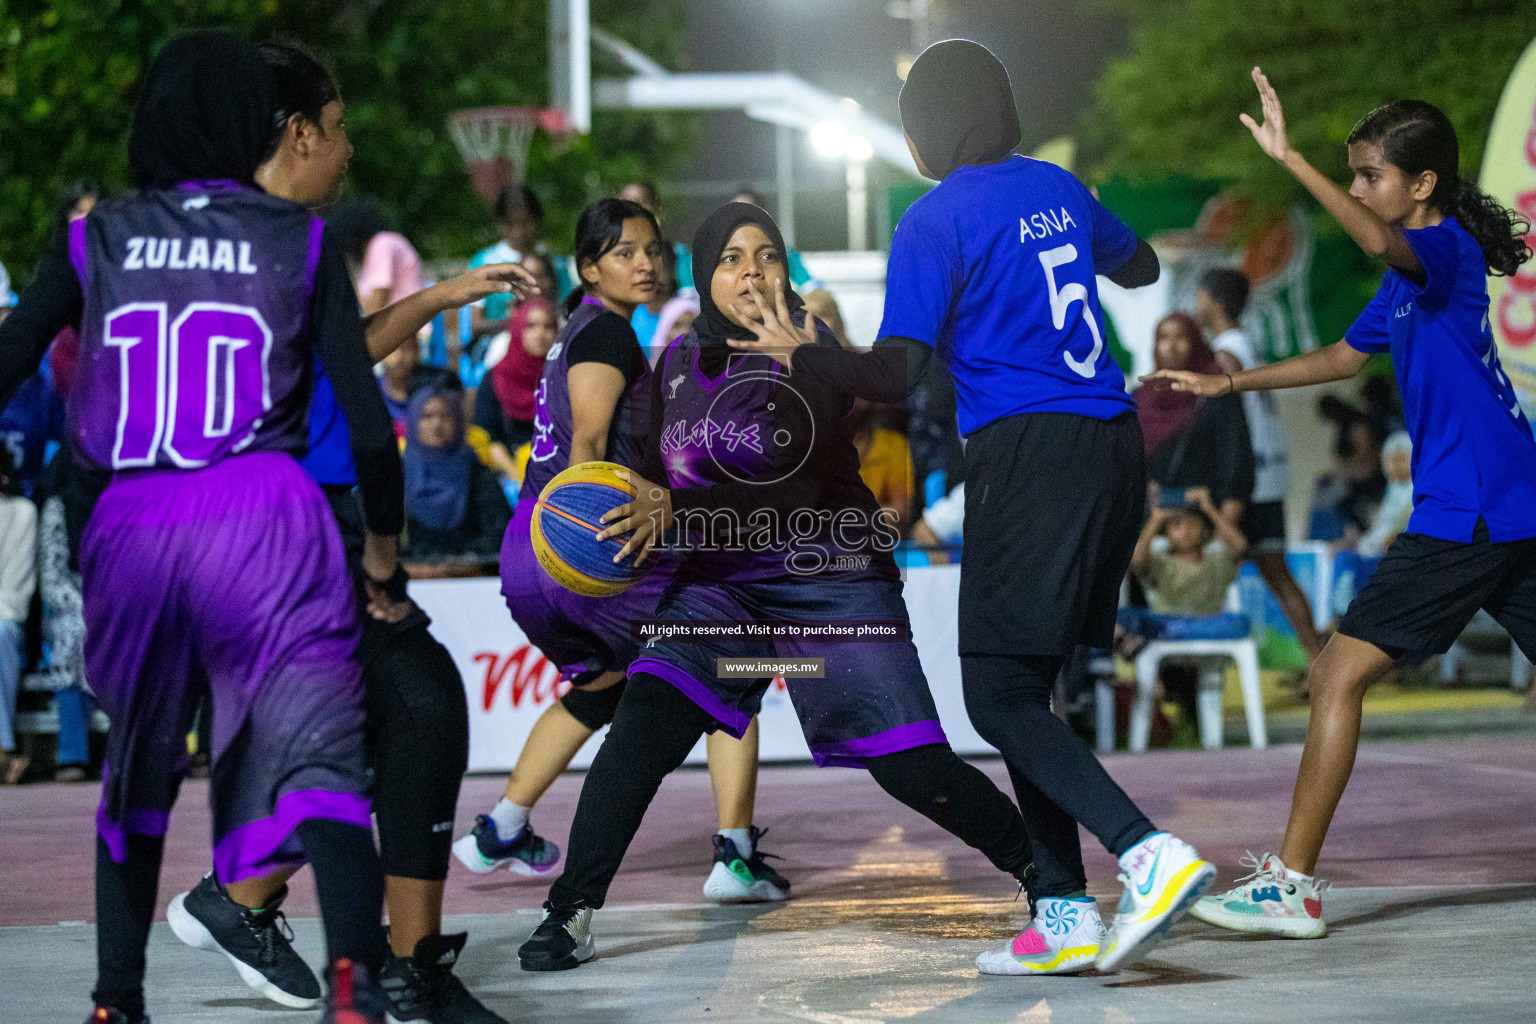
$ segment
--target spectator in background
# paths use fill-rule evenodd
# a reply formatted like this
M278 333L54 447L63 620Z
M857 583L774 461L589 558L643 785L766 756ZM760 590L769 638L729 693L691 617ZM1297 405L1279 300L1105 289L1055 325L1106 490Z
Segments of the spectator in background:
M1245 392L1241 397L1254 454L1254 486L1252 496L1243 509L1239 527L1247 541L1249 554L1293 629L1309 661L1322 652L1323 640L1315 628L1311 606L1287 566L1284 498L1289 484L1287 448L1275 398L1272 392ZM1202 275L1196 298L1196 315L1203 328L1212 335L1211 344L1223 372L1234 373L1261 365L1256 349L1239 324L1251 290L1247 276L1234 268L1214 268Z
M1361 538L1356 547L1357 552L1364 557L1377 558L1383 556L1396 537L1405 530L1413 510L1412 459L1412 441L1407 431L1399 430L1388 436L1382 448L1382 469L1387 482L1383 498L1371 527Z
M363 315L368 316L421 290L425 285L420 257L407 239L392 229L382 211L374 201L360 197L348 197L326 219L328 227L341 244L353 277Z
M404 460L407 523L404 544L405 557L416 563L473 556L495 558L511 518L511 509L493 473L482 464L466 440L462 398L458 389L431 387L419 390L410 401Z
M1312 539L1353 547L1374 522L1377 510L1385 493L1387 483L1381 464L1383 443L1386 436L1378 422L1331 395L1320 400L1320 411L1339 425L1335 445L1336 465L1317 478L1313 492L1310 533Z
M553 303L536 296L518 305L512 315L509 326L509 341L505 354L489 372L492 387L481 386L476 393L474 423L488 433L492 467L503 476L521 483L523 472L517 451L530 442L533 434L534 395L544 368L545 359L557 335L557 315Z
M1175 505L1165 504L1155 483L1148 487L1152 513L1139 536L1130 567L1148 596L1149 608L1124 607L1117 616L1116 645L1121 656L1132 657L1150 640L1226 639L1246 636L1251 626L1243 615L1224 613L1226 593L1234 581L1247 544L1236 523L1214 504L1211 493L1203 487L1189 488ZM1185 666L1169 665L1162 675L1165 692L1180 703L1185 723L1194 723L1198 676ZM1154 543L1159 536L1166 537L1167 548L1159 551Z
M22 493L19 477L8 450L0 448L0 781L7 785L17 785L27 769L29 760L17 752L14 725L17 699L24 661L23 648L23 627L27 618L36 583L37 547L37 513L35 505Z
M405 438L408 407L413 397L421 390L428 387L438 390L456 390L462 397L462 387L457 376L447 369L422 364L420 343L407 341L381 362L380 386L395 426L397 437Z
M491 263L520 262L526 257L536 254L547 260L556 285L554 289L542 294L551 301L556 301L570 291L574 284L563 270L563 261L556 261L540 240L543 231L544 211L537 194L526 184L517 184L502 191L493 209L500 241L475 253L468 262L470 270ZM494 335L505 329L514 301L509 294L494 294L481 301L472 311L471 332L473 340Z
M827 291L827 286L809 271L799 250L791 246L787 250L787 265L792 289L806 299L814 292ZM766 209L763 197L748 185L742 185L731 201L750 204Z
M1142 386L1134 394L1147 456L1149 477L1164 489L1205 487L1228 520L1236 523L1253 490L1254 458L1241 399L1236 394L1205 399L1188 393ZM1219 374L1223 372L1197 321L1187 313L1172 312L1159 321L1155 333L1154 359L1157 369L1180 369Z
M97 707L85 675L83 601L79 556L80 540L99 486L76 468L69 445L64 445L49 464L38 484L36 497L41 509L39 530L38 585L42 599L42 635L49 652L48 681L53 690L58 724L54 782L84 782L90 777L91 757L89 744L90 724ZM200 754L206 754L206 746L200 744Z
M855 399L852 417L852 436L859 458L860 477L881 506L894 514L893 526L902 536L906 535L911 516L914 487L911 455L904 432L900 428L900 410L893 407L873 405L863 399Z
M665 231L665 225L659 193L654 183L648 180L639 180L625 185L620 191L619 197L639 205L648 211ZM670 248L674 256L673 275L677 294L697 295L693 274L691 253L684 243L678 241L671 243ZM645 335L639 334L641 344L645 345L647 339Z
M18 297L11 287L10 276L4 264L0 262L0 322L3 322L18 301Z
M653 368L668 345L674 340L691 330L695 321L700 314L700 304L696 295L676 295L662 309L655 332L649 340L641 339L642 346L646 348L648 358Z
M65 430L65 406L53 384L51 367L45 364L42 369L28 378L0 414L0 445L8 450L21 491L27 497L32 497L37 479L42 472L49 452L49 443L63 442Z

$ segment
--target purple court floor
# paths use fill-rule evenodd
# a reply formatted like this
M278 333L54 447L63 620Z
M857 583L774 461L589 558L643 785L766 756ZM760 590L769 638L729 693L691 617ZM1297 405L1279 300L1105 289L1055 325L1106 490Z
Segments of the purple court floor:
M883 794L862 772L844 769L764 768L756 820L772 830L763 847L781 856L797 898L780 908L716 908L701 901L714 819L707 773L684 770L666 781L596 924L600 958L574 973L538 977L517 971L514 949L535 923L546 885L503 872L479 877L456 867L448 882L447 911L471 936L462 971L509 1020L577 1020L599 1022L804 1020L829 1024L1093 1021L1533 1020L1536 992L1527 922L1536 904L1536 736L1525 733L1452 741L1374 743L1364 746L1319 870L1338 887L1326 904L1333 932L1321 942L1254 941L1187 922L1139 968L1112 977L981 979L971 966L975 953L1012 935L1023 913L1010 884L979 856ZM29 969L0 969L0 1020L13 1024L82 1018L91 972L93 786L38 785L0 791L0 963ZM1242 853L1277 846L1301 749L1283 746L1266 751L1172 752L1111 758L1108 768L1158 824L1193 842L1232 879ZM151 1009L157 1021L305 1021L316 1016L282 1011L251 996L221 959L184 949L161 926L151 941ZM189 782L175 816L159 902L193 884L207 866L206 786ZM535 815L538 829L562 846L582 775L559 780ZM1107 918L1118 890L1112 858L1086 840L1090 886ZM466 779L458 830L498 795L501 779ZM295 920L314 916L313 892L304 873L286 909ZM321 947L316 925L298 920L300 947L315 962ZM1001 762L977 762L1007 789Z

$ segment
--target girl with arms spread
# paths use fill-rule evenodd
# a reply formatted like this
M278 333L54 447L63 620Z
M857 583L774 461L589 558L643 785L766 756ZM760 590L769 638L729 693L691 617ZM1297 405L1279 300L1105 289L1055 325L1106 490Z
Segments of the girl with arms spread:
M772 673L720 678L716 659L818 658L825 675L785 680L812 755L820 765L866 768L884 790L985 853L995 866L1024 883L1031 862L1028 838L1015 807L981 772L960 760L948 746L910 634L900 579L890 550L900 538L859 477L857 456L845 419L852 402L834 388L792 385L781 368L766 356L733 354L726 339L752 337L750 325L768 317L809 344L837 346L834 338L803 313L788 281L786 247L772 218L755 206L734 202L713 213L699 229L693 250L702 311L692 330L668 347L655 376L644 474L631 474L637 499L604 514L605 536L631 534L619 558L646 553L675 518L688 546L655 614L655 619L891 626L890 641L656 639L629 666L630 682L586 779L572 826L567 868L550 890L546 918L518 953L525 971L572 969L596 954L590 926L658 787L704 734L741 736L757 712Z
M534 876L550 871L559 859L558 849L535 834L528 820L533 806L589 738L611 720L625 687L625 670L639 648L631 636L631 622L651 618L672 569L661 565L624 593L607 598L590 598L562 589L537 563L529 533L533 509L546 483L569 466L598 460L637 466L648 422L652 370L629 322L635 308L648 301L656 289L662 244L654 217L645 208L622 199L604 199L588 207L579 218L576 233L576 261L582 285L566 299L568 319L548 355L534 397L534 434L518 506L501 548L502 591L512 615L532 643L559 669L572 688L535 723L499 800L452 849L462 864L479 874L504 866L519 874ZM713 899L736 902L787 899L789 884L757 856L752 818L756 793L757 735L755 722L741 742L723 735L708 745L719 820L715 861L703 891Z
M1529 226L1460 176L1457 135L1443 111L1421 100L1398 101L1366 114L1347 138L1354 179L1347 193L1314 168L1288 142L1280 100L1261 70L1253 70L1264 110L1262 122L1241 116L1264 151L1293 174L1366 252L1388 264L1380 289L1339 343L1268 366L1229 374L1159 371L1147 383L1204 396L1294 387L1347 379L1359 371L1373 352L1391 353L1411 442L1414 506L1407 530L1399 535L1310 670L1311 720L1280 854L1260 858L1252 875L1226 894L1209 896L1193 912L1204 921L1237 930L1301 938L1324 936L1321 896L1326 887L1312 877L1328 828L1351 773L1358 743L1364 690L1401 657L1444 653L1479 608L1487 609L1527 654L1536 654L1536 441L1499 361L1488 319L1487 273L1511 275L1531 256L1522 239Z

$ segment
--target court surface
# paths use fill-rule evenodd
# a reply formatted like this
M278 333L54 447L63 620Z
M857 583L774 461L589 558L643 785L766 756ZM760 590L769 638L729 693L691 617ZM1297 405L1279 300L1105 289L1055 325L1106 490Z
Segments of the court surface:
M808 1021L816 1024L1094 1022L1531 1021L1536 998L1529 923L1536 901L1536 738L1530 732L1468 739L1365 745L1319 872L1338 887L1326 902L1332 933L1321 941L1252 940L1185 921L1148 961L1117 975L1019 979L980 977L971 964L977 951L1006 940L1022 922L1011 884L976 854L883 794L861 771L766 767L761 776L758 822L772 829L763 846L780 855L797 897L784 906L720 908L704 904L699 891L709 863L713 815L707 773L685 770L667 780L595 925L600 958L576 971L535 976L516 969L515 949L535 924L545 885L503 873L477 877L454 867L447 898L451 929L471 932L460 975L509 1021L658 1022ZM93 971L91 840L95 787L40 785L0 791L0 1019L9 1024L72 1024L84 1018ZM1278 844L1300 748L1265 751L1173 752L1111 758L1108 767L1156 821L1198 845L1232 880L1243 852ZM319 1014L285 1011L253 997L223 959L182 947L160 923L151 937L149 999L155 1022L312 1022ZM204 784L188 783L173 822L160 905L205 871L208 826ZM583 776L559 780L535 816L539 830L561 844ZM315 964L322 948L307 872L288 903L301 951ZM1089 839L1085 844L1092 890L1107 918L1118 893L1113 860ZM460 830L496 796L500 779L468 779L460 806ZM1007 788L1000 761L978 763Z

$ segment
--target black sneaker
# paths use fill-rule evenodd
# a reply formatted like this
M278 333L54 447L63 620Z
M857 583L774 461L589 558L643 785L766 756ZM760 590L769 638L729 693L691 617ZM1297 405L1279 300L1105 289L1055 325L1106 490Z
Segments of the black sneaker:
M406 1024L419 1021L425 1024L508 1024L505 1019L485 1007L469 992L452 970L468 938L465 934L427 936L419 941L412 957L392 957L380 975L380 985L388 1000L391 1021Z
M136 1018L131 1018L122 1011L109 1007L97 1006L84 1024L150 1024L150 1019L147 1015Z
M347 959L336 960L326 973L328 982L325 1012L318 1024L388 1024L387 1015L388 1002L379 986L364 966Z
M764 853L758 848L761 838L768 830L758 830L755 826L750 829L754 850L750 857L742 857L734 841L718 834L714 836L714 863L702 891L706 897L723 904L785 901L790 898L790 882L766 863L764 858L776 856Z
M182 942L195 948L224 953L235 967L243 981L254 991L281 1005L299 1010L318 1006L322 992L316 975L291 946L292 934L280 909L288 888L280 889L260 910L251 910L234 901L211 872L192 890L174 897L166 911L171 930Z
M592 908L553 908L547 900L544 906L544 918L529 938L518 950L521 968L526 971L551 971L572 969L595 955L595 945L591 931Z

